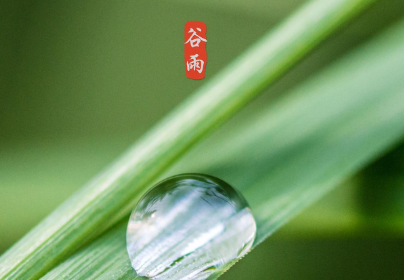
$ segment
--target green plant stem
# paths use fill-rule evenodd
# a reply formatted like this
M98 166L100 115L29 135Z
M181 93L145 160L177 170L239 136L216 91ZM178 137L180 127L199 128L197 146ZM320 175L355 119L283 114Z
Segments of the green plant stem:
M84 242L99 232L104 225L120 212L131 206L142 193L149 187L151 182L160 175L178 158L205 135L231 116L256 95L265 87L270 84L329 34L372 2L371 0L316 0L310 2L273 31L266 35L219 74L203 86L141 139L120 158L57 209L1 257L0 262L0 279L37 279L73 252Z

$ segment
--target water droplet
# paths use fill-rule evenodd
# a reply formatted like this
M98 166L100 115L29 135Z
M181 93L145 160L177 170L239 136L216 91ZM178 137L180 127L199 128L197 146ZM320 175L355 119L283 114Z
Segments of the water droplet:
M225 182L212 176L197 174L183 174L168 178L158 184L143 197L133 211L130 218L127 231L127 250L133 267L138 275L147 277L156 280L202 280L219 271L227 265L246 254L251 247L255 237L256 229L255 221L246 201L238 192Z

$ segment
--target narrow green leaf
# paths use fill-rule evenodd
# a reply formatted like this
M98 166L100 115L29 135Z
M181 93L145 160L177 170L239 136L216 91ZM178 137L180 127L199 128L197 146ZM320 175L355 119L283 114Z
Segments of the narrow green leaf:
M263 88L272 82L330 33L373 1L369 0L316 0L310 2L275 30L267 34L250 49L226 68L218 75L207 83L146 135L113 164L56 210L0 258L0 279L37 279L99 231L115 216L129 206L149 187L151 182L170 166L174 161L211 130L234 114Z
M243 193L249 203L257 221L258 233L255 245L261 242L296 214L348 177L354 174L403 138L404 134L404 83L401 70L404 62L404 23L403 21L368 45L361 48L313 78L262 112L254 116L221 141L215 140L215 146L227 146L221 152L209 145L189 154L172 173L187 171L190 166L196 170L210 173L224 178ZM67 279L136 279L136 275L130 265L125 246L125 222L60 265L44 277L44 279L60 279L61 274ZM102 270L103 274L92 278L92 273L97 273ZM208 165L204 164L203 156L210 159ZM103 251L98 257L94 255L101 247ZM202 161L194 160L202 157Z

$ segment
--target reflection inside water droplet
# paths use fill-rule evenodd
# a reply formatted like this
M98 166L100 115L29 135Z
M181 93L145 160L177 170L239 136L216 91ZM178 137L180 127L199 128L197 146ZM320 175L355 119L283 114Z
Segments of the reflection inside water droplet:
M198 174L184 174L169 178L159 183L141 199L131 215L127 231L127 249L133 267L138 275L157 280L188 280L205 279L222 268L227 264L243 256L250 249L255 237L256 225L251 212L244 198L229 185L220 179L211 176Z

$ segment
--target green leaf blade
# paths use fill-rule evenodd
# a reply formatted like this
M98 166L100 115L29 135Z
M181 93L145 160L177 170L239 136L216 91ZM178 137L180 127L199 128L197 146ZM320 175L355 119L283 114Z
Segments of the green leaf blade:
M181 172L190 167L224 178L243 193L247 199L257 220L258 234L255 246L261 242L295 215L342 181L356 172L404 138L404 81L399 70L404 62L404 39L401 35L404 31L404 22L401 22L369 45L356 51L298 88L264 111L254 116L254 126L249 119L229 136L233 142L220 152L220 157L214 157L218 153L217 148L208 145L189 154L172 172ZM114 241L119 243L117 251L106 251L106 255L115 254L113 260L119 257L121 263L105 259L90 259L94 263L99 263L108 268L100 279L109 279L118 272L122 273L119 279L135 279L136 275L130 265L123 238L126 228L124 223L114 229L112 235L121 236ZM95 242L50 272L44 279L58 279L62 274L68 279L78 279L71 276L71 267L78 267L89 262L88 256L101 245L112 246L103 236ZM194 159L203 156L210 158L209 165L195 163ZM227 144L228 137L221 141L214 139L216 147ZM258 174L245 166L263 166ZM87 275L91 274L92 268L85 268Z
M0 279L37 279L70 254L95 234L120 212L125 212L149 186L151 182L164 172L169 166L195 143L218 125L226 120L251 99L263 88L272 82L333 31L374 1L368 0L316 0L309 3L273 32L269 33L248 51L198 91L125 153L122 157L67 201L0 258Z

